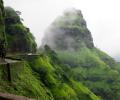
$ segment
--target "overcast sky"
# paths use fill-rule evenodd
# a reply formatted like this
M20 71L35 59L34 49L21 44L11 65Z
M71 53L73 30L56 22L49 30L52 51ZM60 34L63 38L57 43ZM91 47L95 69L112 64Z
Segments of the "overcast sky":
M36 38L36 39L39 46L41 42L41 38L43 37L45 29L53 22L56 17L62 14L65 9L69 8L73 8L80 9L82 12L84 17L87 22L87 25L92 34L94 41L95 45L102 50L106 52L112 56L115 57L116 55L120 55L120 31L120 0L4 0L5 4L5 6L10 6L17 10L21 11L22 13L21 17L25 20L24 21L25 25L30 28L31 32L33 33Z

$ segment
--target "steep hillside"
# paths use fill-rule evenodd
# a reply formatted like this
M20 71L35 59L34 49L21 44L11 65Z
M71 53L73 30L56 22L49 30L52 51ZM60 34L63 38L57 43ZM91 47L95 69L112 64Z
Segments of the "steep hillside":
M30 28L25 27L23 24L19 15L20 15L20 12L18 11L16 11L10 7L5 7L5 11L6 15L5 18L5 22L6 28L5 26L6 35L8 43L8 52L14 53L17 52L35 52L36 50L36 45L37 47L34 36L32 34L29 29Z
M62 63L66 64L69 67L70 71L66 71L67 74L77 81L81 82L82 83L90 89L96 94L102 97L103 99L104 100L119 100L120 98L120 75L119 70L120 64L116 63L113 58L112 58L105 53L94 47L93 40L91 34L87 28L86 23L81 13L81 11L74 9L70 9L72 10L67 10L63 15L63 16L58 17L51 25L46 32L44 37L43 40L43 45L47 44L53 49L57 52L58 56ZM64 66L65 68L67 67L65 66Z
M5 28L4 19L5 13L4 9L3 2L4 1L0 0L0 41L4 40L5 38Z
M7 71L0 63L0 92L7 93L11 93L13 94L26 96L30 98L34 98L36 100L100 100L100 97L97 96L92 92L85 86L81 83L73 79L74 78L69 76L70 73L66 73L66 71L70 71L69 67L68 66L61 63L58 58L56 53L47 46L45 46L45 48L44 52L40 55L33 55L32 57L28 55L20 56L18 57L24 59L24 66L20 66L18 67L17 65L13 66L12 72L15 75L16 79L11 82L2 78L5 77L5 73L7 73ZM17 72L16 76L13 72ZM19 71L21 72L18 73L18 70Z
M66 50L64 49L72 51L76 50L74 51L81 49L79 48L84 46L84 45L88 47L89 48L90 48L94 47L93 40L90 32L87 28L86 23L82 15L81 11L73 9L72 9L65 11L63 16L58 17L52 24L47 31L46 30L45 37L43 39L43 43L42 43L43 45L47 44L51 46L53 49L64 50Z
M100 98L98 97L93 93L86 87L82 84L79 82L75 80L71 77L68 75L71 73L66 73L66 71L71 71L68 66L61 63L58 58L56 53L52 50L46 45L45 46L44 52L40 55L40 57L28 60L30 63L30 65L32 68L38 75L40 79L44 84L52 93L55 100L100 100Z
M36 75L33 75L33 72L30 67L28 63L26 61L24 65L25 66L20 66L22 67L22 71L21 69L20 67L14 66L13 70L17 72L17 71L21 71L22 72L18 73L15 77L16 77L16 80L12 80L12 82L10 82L7 80L3 79L4 76L5 78L5 73L7 73L7 70L5 70L4 65L3 67L0 63L0 92L5 93L9 93L18 95L22 95L30 98L35 98L37 100L53 100L53 97L51 93L40 80L38 80Z
M5 62L3 63L0 62L0 94L1 92L4 93L10 93L18 95L23 95L31 98L35 98L37 100L53 100L53 97L51 93L40 80L38 80L36 75L33 75L33 70L32 72L31 68L27 62L23 61L17 65L16 63L14 67L13 65L10 71L10 73L14 75L15 78L16 76L16 80L13 80L13 78L12 78L12 82L8 81L7 76L8 78L8 72L7 68L8 68L5 64ZM4 1L0 0L0 42L4 40L5 40L5 26L9 27L8 23L7 25L4 24L5 18L5 14L3 2ZM12 39L8 40L8 44L10 42L12 46L14 46L14 42L18 43L20 41L15 41L13 40L19 37L17 36L17 32L14 32L13 30L14 35L16 33L16 37L15 38L13 34L11 35ZM23 27L25 27L20 23L19 22L18 26ZM23 38L24 38L25 35L21 35L23 36L18 38ZM15 31L19 31L16 27ZM34 38L31 38L33 42L34 42ZM24 41L22 41L24 46L28 46L26 45L24 45ZM0 97L0 100L2 100L4 99ZM18 74L14 74L15 71ZM18 24L14 24L15 26ZM28 38L30 37L26 37L26 39ZM12 49L14 48L10 48L8 49ZM12 30L11 27L10 30ZM17 72L20 71L20 73ZM8 15L10 16L9 13ZM23 62L24 64L21 63ZM13 25L12 23L11 25ZM17 45L19 46L21 45ZM20 48L22 47L18 47ZM5 98L4 100L6 100ZM11 23L11 20L10 21ZM20 35L20 32L19 33ZM8 37L8 34L7 35Z
M36 48L36 45L35 40L33 36L30 32L28 28L27 28L23 25L17 11L9 7L6 7L5 10L6 16L4 17L1 13L0 17L2 22L3 21L0 28L1 30L6 32L7 41L8 43L7 48L8 46L8 52L12 55L14 55L14 58L17 58L17 60L9 61L9 65L8 67L8 63L4 62L5 63L0 63L0 92L5 93L9 93L17 95L21 95L38 100L100 100L100 98L90 91L87 87L75 80L66 73L65 70L70 70L64 67L67 65L62 64L60 60L58 59L57 54L46 45L44 50L43 51L40 55L27 55L23 54L22 56L20 55L15 56L13 53L30 52L35 52ZM3 3L0 2L1 3L0 7L3 7ZM19 64L18 64L14 62L19 62ZM5 25L3 24L4 22L5 20Z

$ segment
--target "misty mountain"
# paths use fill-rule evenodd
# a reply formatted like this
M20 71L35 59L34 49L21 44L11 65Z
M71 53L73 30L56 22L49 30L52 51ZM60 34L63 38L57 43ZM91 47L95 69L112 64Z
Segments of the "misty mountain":
M64 11L63 15L59 16L48 28L45 33L44 37L42 41L42 45L37 54L36 51L37 47L36 44L35 39L29 28L25 26L22 22L24 20L20 18L21 12L17 11L10 7L4 7L2 0L0 0L0 42L5 40L4 44L0 45L3 49L3 45L7 46L7 53L9 53L5 59L3 58L4 63L0 61L0 93L6 93L28 97L29 99L42 100L120 100L120 63L115 61L112 57L100 50L94 46L93 39L91 33L87 27L87 25L81 11L76 9L68 9ZM2 95L0 95L0 99L2 98ZM10 62L6 62L7 59Z
M58 55L58 57L62 63L63 63L68 66L69 66L70 70L71 71L66 71L67 74L72 76L73 79L80 82L86 86L91 90L97 95L101 97L104 100L119 100L120 98L120 72L120 64L118 63L111 57L107 54L100 50L94 46L93 39L90 32L87 27L86 23L80 10L72 9L68 9L70 10L66 10L63 15L57 18L50 26L46 31L45 35L43 39L43 45L47 44L48 45L53 49L55 50ZM69 72L72 71L72 74Z
M42 43L43 45L47 44L54 49L61 49L65 50L63 49L70 50L75 50L75 51L80 49L80 47L84 45L88 47L88 48L92 48L94 47L93 40L93 39L90 32L87 27L86 23L80 10L73 9L69 9L64 12L63 16L58 17L50 26L47 31L46 30L45 37L43 39L43 43Z
M70 71L68 66L64 64L60 61L56 52L52 50L49 46L45 45L43 51L41 50L40 54L32 54L32 53L28 55L27 53L36 51L36 44L34 36L32 34L28 28L24 26L19 15L18 11L16 12L13 8L9 7L4 8L2 0L0 0L0 42L3 40L7 40L7 47L8 49L7 54L8 52L10 57L6 58L11 61L7 62L6 63L6 59L2 59L5 60L3 64L0 59L0 100L7 99L13 100L14 96L19 95L24 96L26 96L22 99L18 96L20 98L14 99L16 100L20 99L23 100L35 99L36 100L88 100L99 100L101 99L97 96L89 89L81 83L73 79L73 77L70 77ZM4 17L3 12L7 13ZM69 71L69 73L66 73L66 71ZM9 79L7 78L10 77Z
M116 55L118 56L114 56L114 57L116 60L116 61L120 62L120 55Z

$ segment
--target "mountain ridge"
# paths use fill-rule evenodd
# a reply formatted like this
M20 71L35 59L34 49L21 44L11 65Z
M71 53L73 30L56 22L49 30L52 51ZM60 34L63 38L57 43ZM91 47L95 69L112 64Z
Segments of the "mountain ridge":
M76 50L78 49L79 51L80 45L85 45L89 48L93 48L94 47L93 40L93 39L90 32L87 27L86 23L80 10L73 9L69 9L64 12L63 16L58 17L50 26L45 34L45 36L42 41L43 41L42 43L43 45L47 44L53 48L51 49L67 49L71 50L70 49Z
M103 100L119 100L120 98L119 91L120 93L119 89L120 81L119 83L120 77L120 64L118 63L111 57L107 54L95 47L93 41L92 36L90 32L87 28L87 26L85 20L84 20L82 15L78 16L79 15L75 13L81 12L81 11L73 9L72 11L69 10L67 15L65 14L64 14L54 21L48 29L48 30L45 34L44 39L43 37L43 42L44 46L45 44L49 45L52 49L54 49L57 54L60 61L68 66L72 72L72 76L70 72L66 72L69 76L70 74L76 81L80 82L86 86L91 90L97 95L102 97ZM73 10L75 11L73 14Z
M16 65L11 65L9 69L10 69L11 74L13 74L16 78L15 80L11 80L11 83L7 78L6 73L8 73L8 71L2 66L6 66L0 63L0 92L7 93L24 96L38 100L72 100L70 99L77 100L81 99L92 100L99 100L101 99L97 96L89 89L81 83L80 83L76 81L71 77L70 79L68 76L65 72L63 66L65 66L58 58L56 52L53 51L49 46L45 46L43 51L42 51L38 54L31 54L36 52L36 45L35 40L32 34L28 28L24 26L19 16L16 11L12 8L8 6L5 10L6 14L4 22L5 22L5 29L8 45L8 52L11 58L19 60L23 62L23 64ZM29 54L28 55L29 52L33 52ZM21 73L17 73L18 71Z

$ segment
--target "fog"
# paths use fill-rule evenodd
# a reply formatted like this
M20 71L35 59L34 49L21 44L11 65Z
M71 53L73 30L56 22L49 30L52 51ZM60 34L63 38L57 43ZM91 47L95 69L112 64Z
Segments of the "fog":
M93 47L93 40L91 36L91 34L87 28L86 25L86 21L85 21L81 12L81 10L78 10L74 8L68 9L66 9L62 15L56 18L54 22L50 25L44 33L45 34L43 39L42 40L42 46L46 45L45 44L49 45L52 49L56 50L60 50L75 51L75 52L79 51L81 47L86 46L89 48ZM86 31L83 31L84 30Z
M95 46L97 46L97 47L111 55L113 57L119 57L120 53L119 54L120 48L119 44L120 42L120 10L119 12L120 7L120 5L119 7L120 1L118 0L75 0L4 0L5 4L5 6L10 6L17 10L21 11L22 13L21 17L24 19L24 24L31 29L31 31L34 35L38 44L38 47L41 43L41 40L44 34L45 29L52 23L57 16L61 15L63 11L67 8L71 8L72 7L81 10L86 21L87 21L87 25L92 34L94 41Z

